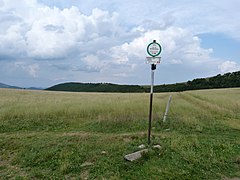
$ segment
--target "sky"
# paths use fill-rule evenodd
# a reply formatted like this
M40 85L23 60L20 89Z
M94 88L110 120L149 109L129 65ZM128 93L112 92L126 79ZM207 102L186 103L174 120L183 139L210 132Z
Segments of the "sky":
M136 84L145 85L150 84L150 65L146 63L147 51L148 44L155 40L162 46L161 63L157 67L155 74L155 84L165 84L183 82L197 78L207 77L240 70L240 10L240 0L203 0L199 1L185 0L130 0L50 0L0 0L0 82L21 87L47 87L66 82L82 82L99 83L103 82L121 84Z

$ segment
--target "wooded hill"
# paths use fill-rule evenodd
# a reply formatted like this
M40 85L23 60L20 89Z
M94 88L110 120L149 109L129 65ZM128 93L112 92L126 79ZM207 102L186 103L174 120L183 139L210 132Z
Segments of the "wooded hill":
M219 75L212 77L206 78L202 78L194 79L194 80L182 83L171 84L157 85L154 88L154 92L176 92L190 90L206 89L223 88L227 88L240 87L240 71L239 71L231 73L227 73L223 75ZM147 92L151 91L149 86L131 85L120 85L108 83L76 83L70 82L72 83L65 83L56 85L46 89L47 90L56 91L60 91L83 92L120 92L124 93L133 92Z
M220 75L220 74L216 76L208 78L202 78L194 79L194 80L182 83L171 84L165 85L159 85L154 87L154 91L157 92L176 92L189 90L208 89L223 88L227 88L240 87L240 71L237 72L229 73L222 75Z
M120 85L108 83L76 83L72 82L70 83L65 83L57 85L51 87L46 89L47 90L58 91L62 91L81 92L120 92L124 93L131 92L145 92L145 89L142 87L138 85Z

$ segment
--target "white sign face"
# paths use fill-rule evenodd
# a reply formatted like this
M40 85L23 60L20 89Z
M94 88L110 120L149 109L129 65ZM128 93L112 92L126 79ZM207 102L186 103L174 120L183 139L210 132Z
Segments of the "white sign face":
M146 63L149 64L160 64L161 58L162 57L146 57Z
M156 43L157 42L153 42L149 44L147 48L147 51L150 56L154 57L159 55L160 54L162 49L161 48L160 44Z

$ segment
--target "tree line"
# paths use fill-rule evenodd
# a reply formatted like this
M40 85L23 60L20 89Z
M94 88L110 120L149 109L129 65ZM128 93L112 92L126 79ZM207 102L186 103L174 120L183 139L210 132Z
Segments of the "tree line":
M175 92L191 90L207 89L222 88L227 88L240 87L240 71L237 71L237 72L222 74L224 75L219 74L216 76L208 78L198 78L191 81L183 82L185 83L180 83L164 85L159 85L154 87L154 91L157 92Z
M156 85L154 88L154 92L177 92L191 90L207 89L220 88L227 88L240 87L240 71L236 71L238 72L227 73L222 75L218 74L217 76L206 78L198 78L191 81L184 82L182 83L170 84ZM145 92L149 92L151 87L147 86L133 85L121 85L109 83L78 83L73 82L69 83L65 83L56 85L46 89L46 90L59 91L83 92L112 92L131 93L136 92L140 93Z

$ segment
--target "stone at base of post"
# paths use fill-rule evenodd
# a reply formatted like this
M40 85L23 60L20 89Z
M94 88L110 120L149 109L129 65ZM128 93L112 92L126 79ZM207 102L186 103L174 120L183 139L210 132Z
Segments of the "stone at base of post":
M148 149L145 149L138 151L124 156L125 159L132 162L133 161L134 161L142 157L142 153L143 154L148 152Z

